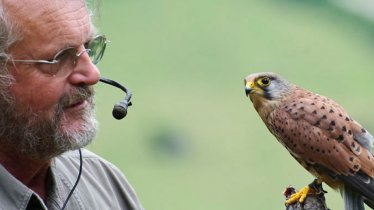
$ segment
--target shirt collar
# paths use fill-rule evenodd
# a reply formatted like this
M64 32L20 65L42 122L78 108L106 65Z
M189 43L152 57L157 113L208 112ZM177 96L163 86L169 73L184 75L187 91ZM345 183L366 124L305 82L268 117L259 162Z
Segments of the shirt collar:
M27 187L14 177L1 165L0 166L0 183L2 190L1 188L0 195L0 204L1 202L4 207L11 207L13 206L18 209L26 209L28 202L30 199L33 193L33 191Z
M36 197L40 202L44 209L48 209L47 208L42 201L42 199L32 190L26 186L18 180L11 174L0 164L0 184L1 188L0 193L0 202L2 207L6 207L7 210L14 209L19 209L21 210L26 209L31 198L32 197ZM54 183L53 175L51 175L50 183Z

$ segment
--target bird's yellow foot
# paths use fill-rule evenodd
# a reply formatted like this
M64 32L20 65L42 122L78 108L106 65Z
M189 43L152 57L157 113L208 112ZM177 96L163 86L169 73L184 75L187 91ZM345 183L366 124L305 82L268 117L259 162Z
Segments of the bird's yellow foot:
M317 179L315 179L312 183L307 186L303 188L299 191L298 192L292 187L288 187L284 193L286 197L286 205L288 205L298 202L302 204L304 202L308 195L312 194L315 195L319 195L327 192L323 190L322 185L322 181Z
M291 195L291 197L287 200L286 201L286 205L287 205L297 202L303 203L305 200L308 194L312 191L314 190L311 187L307 186L303 188L299 191Z

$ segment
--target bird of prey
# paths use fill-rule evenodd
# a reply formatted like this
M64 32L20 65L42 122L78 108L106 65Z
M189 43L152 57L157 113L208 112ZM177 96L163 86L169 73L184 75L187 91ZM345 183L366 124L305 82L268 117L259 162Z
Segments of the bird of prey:
M303 167L316 177L318 183L324 182L333 188L340 191L344 200L345 210L364 210L364 202L374 210L374 158L372 152L373 136L357 122L349 116L341 106L329 98L316 94L291 83L274 73L263 72L251 74L245 78L245 92L252 102L254 107L269 130L276 138ZM311 189L310 184L285 203L289 204L297 201L303 202L306 196Z

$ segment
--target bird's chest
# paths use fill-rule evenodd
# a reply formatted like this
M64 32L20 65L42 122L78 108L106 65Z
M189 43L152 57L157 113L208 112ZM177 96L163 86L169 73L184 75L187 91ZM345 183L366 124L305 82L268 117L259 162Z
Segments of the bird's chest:
M275 136L279 143L281 143L288 151L292 156L300 158L301 152L303 152L298 149L299 143L300 143L298 138L300 138L301 134L297 129L292 128L288 128L289 123L287 118L273 117L269 117L267 120L266 125L270 132Z
M320 130L311 126L305 121L298 121L296 120L286 113L281 112L277 113L272 113L266 124L270 131L276 138L298 162L315 177L325 181L327 184L335 189L339 188L340 183L336 180L321 167L320 167L319 163L324 156L329 156L332 151L324 147L324 143L329 142L328 140L324 139Z

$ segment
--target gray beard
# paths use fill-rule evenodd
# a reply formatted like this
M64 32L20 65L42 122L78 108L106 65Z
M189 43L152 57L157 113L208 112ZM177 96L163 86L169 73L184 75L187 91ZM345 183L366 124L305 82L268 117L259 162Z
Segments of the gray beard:
M54 114L52 119L47 119L47 117L35 112L27 106L22 113L16 111L16 101L9 93L9 91L3 89L0 94L0 143L2 150L6 149L10 152L33 159L43 160L47 160L67 151L81 148L89 144L97 134L98 123L94 116L93 89L89 87L77 87L72 90L71 93L63 95L55 109ZM77 129L70 129L68 130L62 129L61 123L64 116L64 110L62 109L78 99L89 101L87 108L83 112L79 113L82 120L81 126Z

